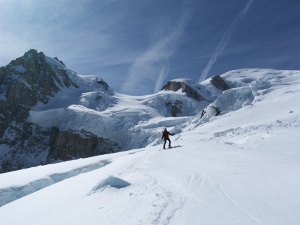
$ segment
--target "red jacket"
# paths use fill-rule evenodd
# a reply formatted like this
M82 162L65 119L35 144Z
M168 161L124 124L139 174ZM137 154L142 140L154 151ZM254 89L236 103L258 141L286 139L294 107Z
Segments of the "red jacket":
M166 130L164 130L162 134L162 139L163 137L165 141L166 140L169 139L169 135L173 135L174 134L170 133Z

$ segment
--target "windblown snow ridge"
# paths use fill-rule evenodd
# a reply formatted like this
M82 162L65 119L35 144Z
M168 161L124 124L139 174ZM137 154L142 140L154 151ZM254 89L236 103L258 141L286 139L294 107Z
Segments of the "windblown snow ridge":
M26 196L42 189L49 186L59 182L70 178L84 173L90 172L97 169L101 168L109 164L111 162L109 161L99 161L101 162L94 163L87 166L82 167L70 170L70 171L62 173L58 173L52 174L47 177L42 178L21 186L17 186L9 188L6 188L0 189L0 207L11 202Z
M103 180L102 180L95 186L93 188L89 194L90 195L95 193L107 187L111 187L114 188L119 189L127 187L131 185L132 184L124 180L117 177L111 176L110 176Z
M241 147L245 143L243 142L248 141L249 137L257 134L260 134L262 139L265 139L265 137L271 136L270 132L282 129L300 128L300 116L298 115L293 116L293 117L285 119L278 119L272 122L267 123L265 124L253 125L242 127L231 128L226 130L214 133L213 136L208 139L200 139L203 141L208 141L215 140L222 143L223 142L226 144L237 145L235 144L240 143ZM227 141L230 139L234 139L235 138L240 139L239 141L234 141L237 143ZM293 113L292 111L289 113Z

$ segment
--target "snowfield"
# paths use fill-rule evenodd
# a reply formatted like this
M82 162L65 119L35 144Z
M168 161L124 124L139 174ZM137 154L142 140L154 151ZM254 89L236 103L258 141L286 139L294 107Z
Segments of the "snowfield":
M223 113L219 116L213 116L208 105L206 114L200 119L200 113L195 116L178 118L158 116L141 121L135 132L161 131L165 127L176 134L171 139L173 148L164 150L159 136L152 136L148 146L118 153L31 168L0 175L0 212L1 224L10 225L78 225L109 224L113 225L158 224L188 225L192 224L231 225L235 224L248 225L300 225L300 154L299 146L300 126L300 71L250 70L239 70L226 73L222 77L231 81L235 88L226 91L210 105L221 107ZM143 116L142 111L148 109L146 103L142 109L136 102L149 102L152 96L148 96L146 101L137 97L125 98L117 105L131 116L128 122L138 120ZM107 119L116 120L117 112L113 107L110 116L108 111L94 111L88 115L107 115ZM81 110L83 105L73 105L72 110ZM132 141L143 136L132 133ZM83 121L90 124L92 119L87 116ZM139 110L139 118L135 114Z

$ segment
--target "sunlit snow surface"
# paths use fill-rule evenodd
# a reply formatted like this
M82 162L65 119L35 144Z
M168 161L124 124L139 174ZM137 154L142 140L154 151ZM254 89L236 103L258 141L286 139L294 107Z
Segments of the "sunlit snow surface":
M216 117L210 113L210 106L207 113L201 120L199 115L181 118L166 117L154 111L151 118L143 119L143 110L148 110L147 104L138 104L149 100L152 96L142 97L128 97L119 94L112 97L117 99L116 104L120 111L129 113L129 122L135 123L142 118L139 129L135 127L136 135L132 132L132 140L143 137L140 132L160 131L164 125L177 134L170 137L175 148L163 150L159 136L147 147L118 153L21 170L0 175L0 212L1 224L10 225L70 224L74 225L91 224L120 224L124 225L141 224L213 224L217 225L240 224L270 224L275 225L300 224L300 152L299 148L300 124L300 73L296 71L254 70L232 71L222 75L235 88L227 91L211 104L222 107L223 114ZM115 123L116 118L121 115L116 108L112 108L111 112L104 110L97 111L79 104L75 104L69 107L73 117L77 113L83 126L93 129L92 122L94 117L101 115L107 121L112 120L112 125L117 126L124 123ZM43 115L54 108L40 109L35 112ZM56 115L59 120L61 108L57 107ZM205 81L199 85L209 86L209 82ZM82 121L83 111L87 114ZM139 111L139 115L134 114Z

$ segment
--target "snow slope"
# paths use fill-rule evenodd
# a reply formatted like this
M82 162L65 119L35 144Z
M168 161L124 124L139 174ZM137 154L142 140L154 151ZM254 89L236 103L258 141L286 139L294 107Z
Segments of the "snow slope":
M217 225L240 224L270 224L274 225L293 224L300 224L300 156L299 145L300 123L300 73L296 71L250 70L228 72L222 76L231 81L230 85L235 88L224 92L212 105L223 107L224 113L216 117L208 111L204 117L200 119L199 115L186 118L154 117L141 123L140 130L151 128L157 131L165 125L177 134L171 138L174 148L163 150L161 144L124 152L38 167L0 174L0 213L1 223L8 225L63 224L129 224L213 224ZM127 98L128 113L131 108L138 110L136 99L132 102Z

